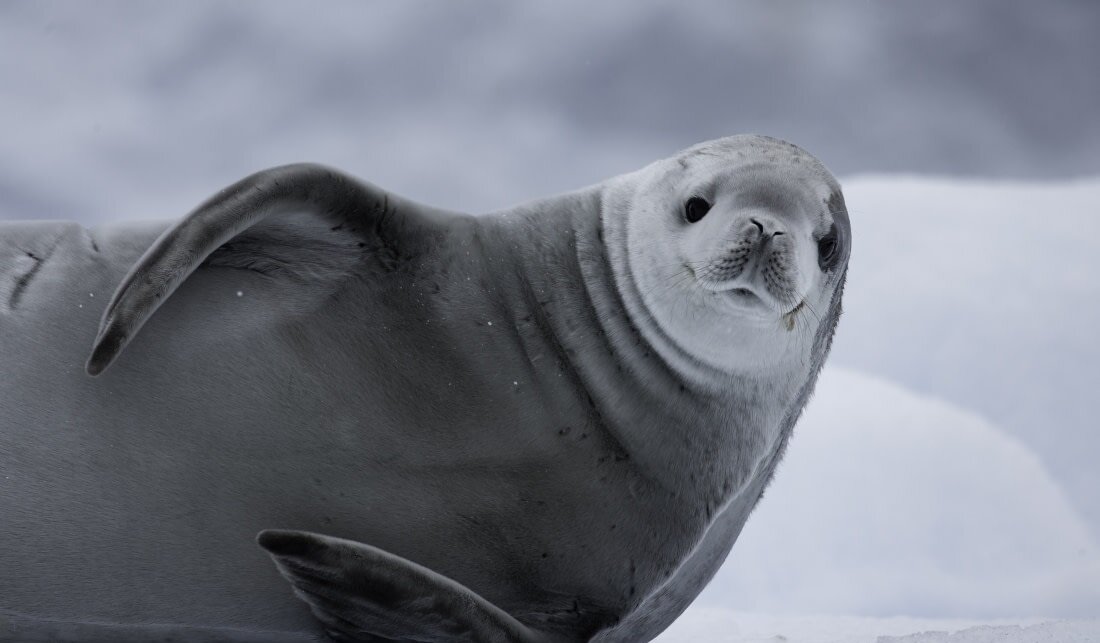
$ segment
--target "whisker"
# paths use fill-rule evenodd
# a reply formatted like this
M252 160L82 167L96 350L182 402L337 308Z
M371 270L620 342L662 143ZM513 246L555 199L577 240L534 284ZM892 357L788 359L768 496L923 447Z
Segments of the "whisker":
M679 270L659 280L649 288L641 292L644 299L658 292L663 292L665 289L670 290L683 284L688 282L695 274L689 269L687 270Z

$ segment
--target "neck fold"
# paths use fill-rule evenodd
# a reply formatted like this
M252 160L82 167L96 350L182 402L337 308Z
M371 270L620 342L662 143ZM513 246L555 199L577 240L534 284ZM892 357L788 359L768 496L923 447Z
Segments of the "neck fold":
M721 373L701 363L698 370L688 371L653 344L663 340L643 325L650 322L631 300L633 286L616 279L607 248L602 216L592 216L605 207L602 188L596 187L558 198L552 208L534 204L492 216L489 232L509 237L505 247L514 248L514 260L523 265L507 279L517 279L526 307L514 310L517 325L535 323L571 379L582 402L588 406L596 424L633 464L638 474L677 499L699 499L708 518L730 499L752 474L775 438L769 427L778 425L780 418L763 417L757 409L772 407L761 403L762 397L776 395L783 383L763 382Z

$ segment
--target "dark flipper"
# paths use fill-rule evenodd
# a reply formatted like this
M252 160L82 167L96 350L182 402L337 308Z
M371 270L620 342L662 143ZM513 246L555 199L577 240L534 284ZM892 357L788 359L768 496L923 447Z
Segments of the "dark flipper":
M301 531L265 530L256 539L273 557L281 573L290 581L299 597L306 601L332 637L339 641L473 641L490 643L545 643L556 639L530 629L511 616L462 585L415 563L365 544Z
M396 247L399 252L411 250L410 246L425 246L423 234L448 213L418 204L332 169L312 164L296 164L269 169L252 175L219 192L164 233L133 266L107 305L86 371L93 376L102 372L132 339L146 321L198 267L218 249L259 224L285 213L295 214L297 220L313 220L324 225L326 232L339 235L341 252L375 253ZM266 263L269 249L286 255L286 248L303 249L306 253L315 240L300 231L285 238L248 243L244 249L232 249L221 260L229 266ZM321 274L313 279L326 280L325 263L332 259L321 252L319 257L306 257L312 272L321 265Z

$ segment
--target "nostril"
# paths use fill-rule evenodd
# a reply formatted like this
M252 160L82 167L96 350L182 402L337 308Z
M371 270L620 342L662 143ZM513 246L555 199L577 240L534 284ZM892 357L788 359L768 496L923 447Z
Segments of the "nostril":
M765 231L764 225L758 220L754 218L749 218L750 222L758 229L762 236L779 236L785 233L781 231L773 231L769 233Z

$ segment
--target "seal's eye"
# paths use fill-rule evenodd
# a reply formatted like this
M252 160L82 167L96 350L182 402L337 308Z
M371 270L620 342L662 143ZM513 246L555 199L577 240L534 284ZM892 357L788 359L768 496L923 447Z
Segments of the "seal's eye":
M819 265L823 271L831 269L834 266L839 254L839 244L837 230L834 224L825 236L818 240Z
M685 203L685 218L690 223L695 223L702 219L712 206L706 200L700 197L692 197Z

